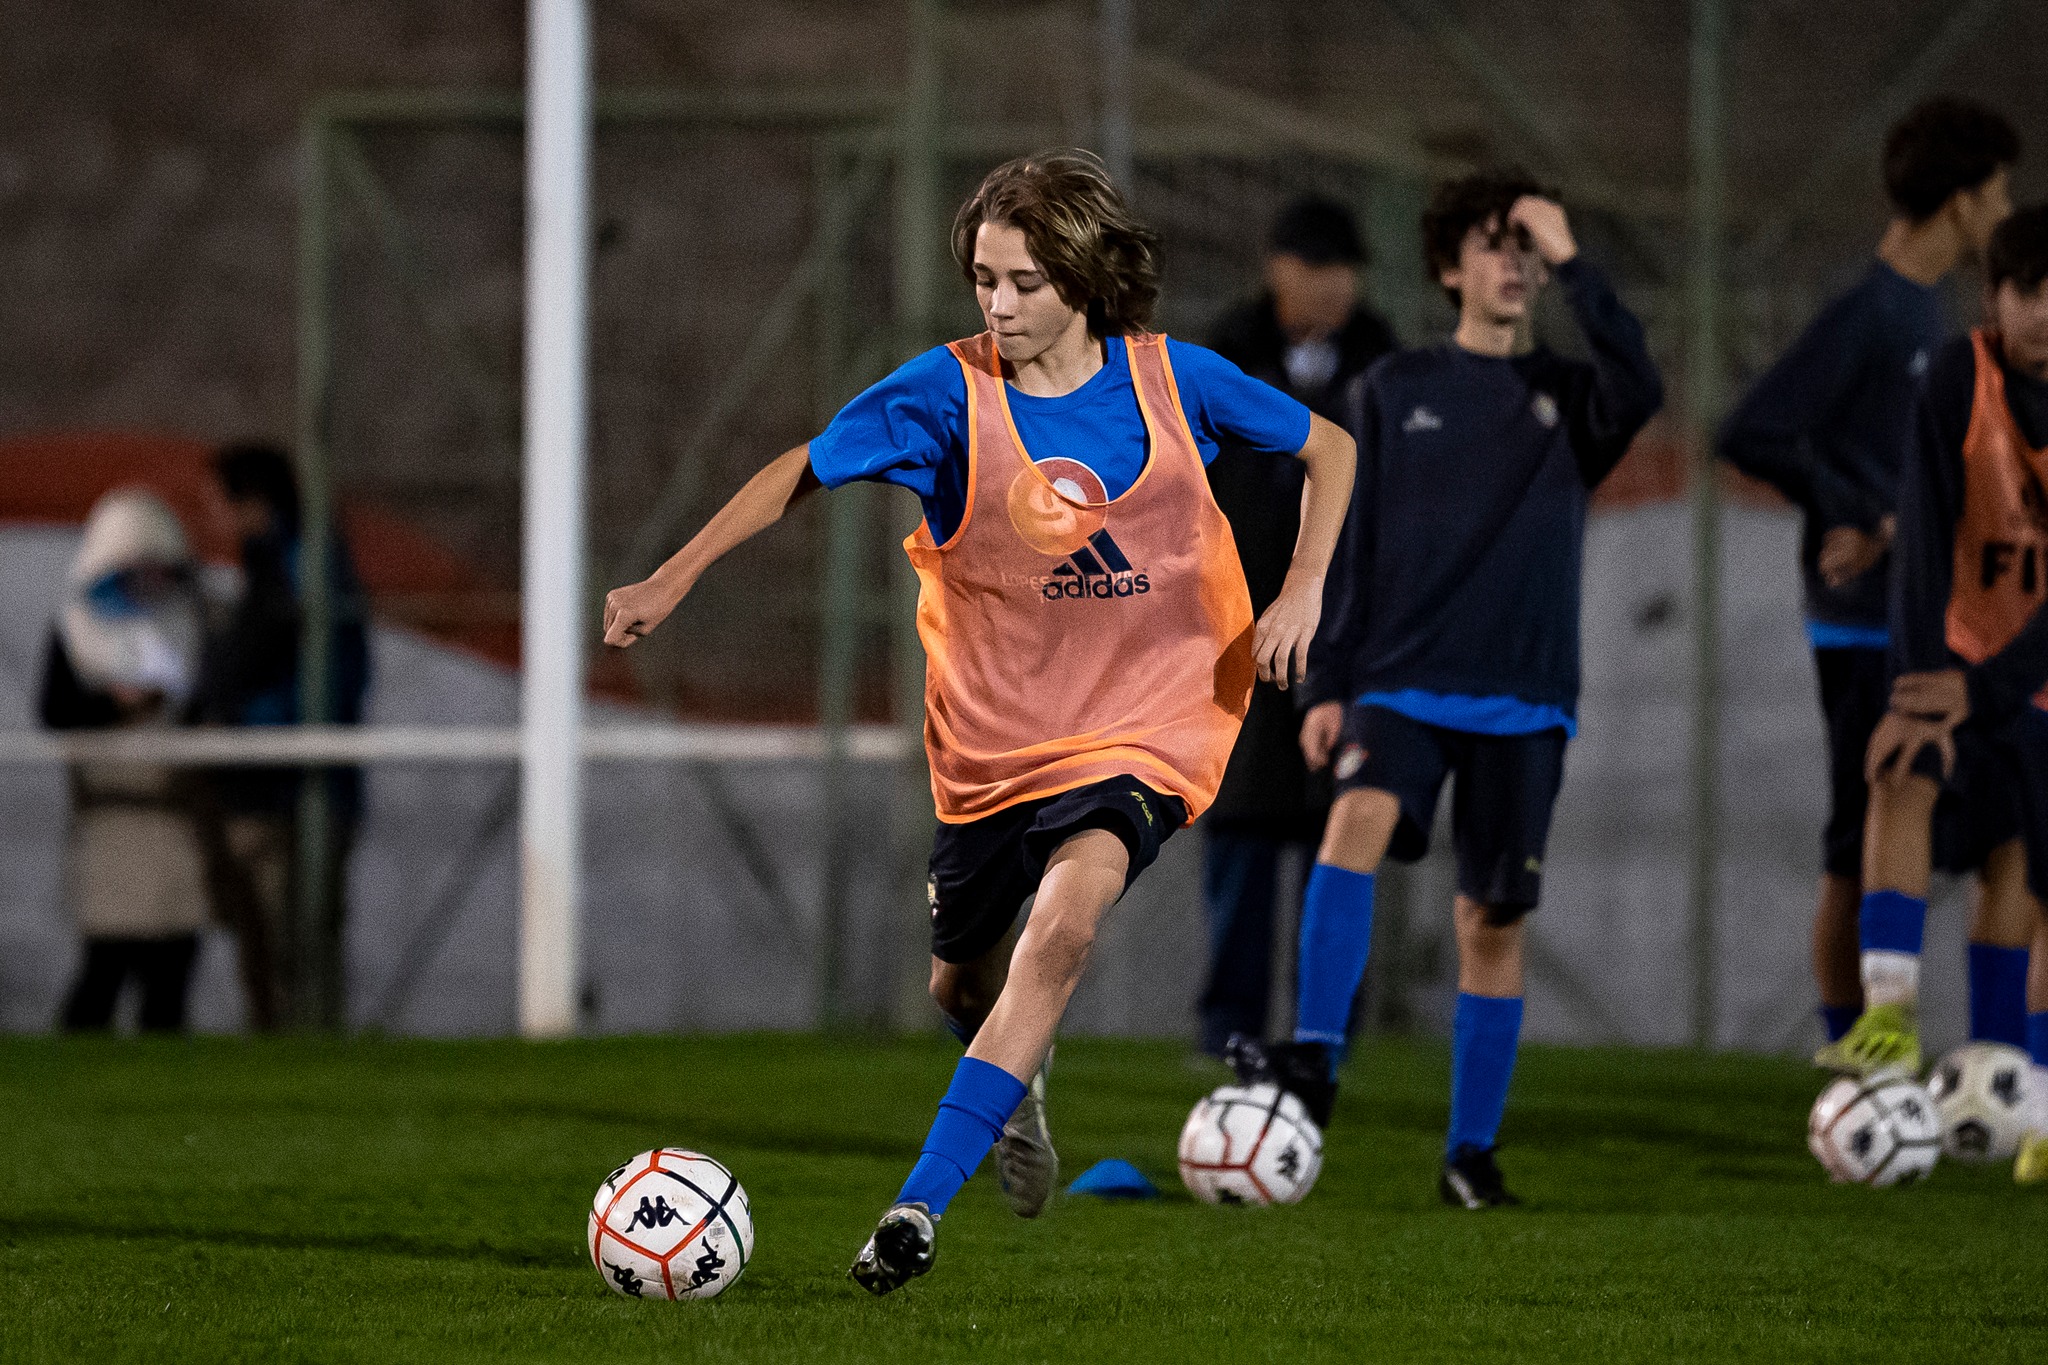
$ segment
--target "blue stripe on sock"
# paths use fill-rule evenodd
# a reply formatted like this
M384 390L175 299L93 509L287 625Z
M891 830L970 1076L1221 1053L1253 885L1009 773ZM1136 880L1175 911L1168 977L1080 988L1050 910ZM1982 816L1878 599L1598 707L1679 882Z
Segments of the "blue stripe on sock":
M1314 865L1305 890L1300 933L1295 1041L1343 1046L1352 1003L1363 974L1371 943L1375 876L1320 862Z
M1859 915L1859 939L1862 952L1885 951L1919 955L1922 950L1926 909L1926 900L1891 890L1868 891L1862 897Z
M2028 1013L2026 1020L2026 1047L2034 1064L2048 1067L2048 1010Z
M1495 1145L1512 1078L1524 1008L1522 997L1489 997L1461 992L1457 998L1453 1035L1453 1065L1450 1121L1446 1141L1446 1157L1453 1157L1464 1147L1490 1148Z
M1968 966L1970 1017L1970 1036L1973 1040L2003 1043L2018 1047L2026 1045L2027 1019L2025 995L2029 949L1973 942L1968 945Z
M1830 1005L1823 1003L1818 1010L1828 1042L1837 1041L1847 1033L1860 1013L1860 1005Z
M934 1216L941 1215L1001 1134L1002 1128L1026 1094L1026 1084L998 1067L971 1057L961 1058L917 1162L897 1197L897 1203L923 1202Z

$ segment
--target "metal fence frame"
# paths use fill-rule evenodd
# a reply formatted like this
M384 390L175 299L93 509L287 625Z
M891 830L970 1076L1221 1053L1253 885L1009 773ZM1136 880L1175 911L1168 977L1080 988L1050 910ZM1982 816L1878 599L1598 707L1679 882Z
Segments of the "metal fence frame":
M1693 1041L1708 1047L1714 1038L1714 925L1719 742L1718 631L1719 480L1710 447L1727 380L1726 273L1768 251L1885 123L1921 94L1995 14L2002 0L1970 0L1829 143L1776 209L1731 243L1726 186L1728 5L1725 0L1690 0L1689 167L1683 205L1655 205L1647 222L1641 199L1624 193L1440 0L1387 0L1388 7L1478 87L1520 151L1584 203L1610 213L1655 279L1682 289L1686 341L1681 410L1691 469L1694 617L1690 922ZM724 91L614 90L596 96L599 122L667 122L698 127L797 128L839 138L840 155L886 159L893 189L895 297L888 355L848 356L832 313L838 293L830 219L848 211L844 179L821 167L825 225L763 324L784 325L808 300L824 316L828 353L842 381L936 342L941 280L948 277L938 184L949 156L985 161L1059 139L1044 128L991 126L946 118L941 51L944 0L908 0L907 78L899 90ZM1415 187L1458 166L1369 131L1219 82L1169 58L1133 50L1130 0L1099 0L1103 147L1119 166L1189 154L1256 155L1298 151L1376 170L1396 186ZM382 91L330 94L306 113L300 254L299 445L305 484L307 556L318 564L333 533L327 421L331 390L332 231L338 178L366 200L404 276L403 226L380 206L354 136L361 128L413 124L516 126L524 118L521 98L506 92ZM855 574L866 517L858 494L834 498L826 523L820 704L828 763L824 797L832 803L844 789L856 634L868 601ZM898 563L887 596L898 715L908 733L921 711L922 660L911 615L915 578ZM918 895L926 794L921 754L902 764L894 795L902 895ZM331 606L319 575L308 576L303 671L306 720L329 719L325 654ZM309 781L302 884L316 889L326 875L324 786ZM836 937L844 909L828 904L818 963L827 1022L843 1022ZM1132 114L1138 89L1158 90L1201 112L1200 121L1148 126ZM457 332L437 336L469 388L480 389ZM1675 251L1661 229L1681 229Z

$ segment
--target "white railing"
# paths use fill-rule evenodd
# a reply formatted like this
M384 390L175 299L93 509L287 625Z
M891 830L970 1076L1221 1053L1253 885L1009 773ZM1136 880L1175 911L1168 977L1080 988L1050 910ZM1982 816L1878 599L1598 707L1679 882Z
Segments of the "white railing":
M522 732L515 726L411 725L310 726L169 728L88 731L0 730L0 765L89 761L121 761L200 766L260 766L305 763L360 764L382 762L467 763L517 762ZM653 723L591 724L582 734L582 757L596 761L773 761L824 758L828 751L827 731L815 726ZM857 760L893 760L906 756L913 741L898 726L858 724L847 728L845 756Z

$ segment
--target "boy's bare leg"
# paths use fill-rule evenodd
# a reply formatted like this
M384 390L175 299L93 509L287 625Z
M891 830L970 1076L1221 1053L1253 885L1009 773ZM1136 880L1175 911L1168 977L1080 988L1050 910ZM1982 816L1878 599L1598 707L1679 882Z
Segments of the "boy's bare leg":
M1093 926L1122 891L1129 858L1122 841L1103 830L1088 830L1067 841L1051 858L1028 923L1045 926L1038 938L1012 930L992 949L970 962L953 964L934 957L930 989L950 1028L975 1057L989 1062L974 1049L1007 987L1026 940L1041 976L1052 954L1072 948L1085 923L1086 940L1092 945ZM1059 1165L1046 1114L1046 1066L1052 1047L1048 1031L1044 1057L1028 1077L1026 1094L1009 1118L996 1145L998 1181L1013 1211L1029 1219L1042 1212L1057 1184ZM1075 906L1092 904L1091 881L1111 886L1107 900L1091 912ZM1052 1013L1054 1029L1080 973L1078 966ZM1095 852L1068 849L1084 838L1107 841L1111 848L1093 845ZM1099 878L1085 871L1091 864L1099 867ZM1035 1016L1042 1011L1032 1005L1023 1012Z
M1859 879L1826 872L1820 878L1812 938L1813 974L1822 1006L1859 1012L1863 1003L1859 965L1858 914L1863 887Z
M2037 932L2038 906L2027 884L2027 867L2023 843L2016 838L1992 850L1986 859L1969 933L1969 942L2012 948L2027 948Z
M991 949L966 964L948 962L933 956L929 992L955 1036L965 1045L971 1042L987 1019L1006 982L1010 959L1018 939L1015 926Z
M1399 799L1390 792L1366 788L1349 789L1333 802L1316 861L1363 874L1375 873L1383 858L1400 819Z
M872 1293L885 1294L930 1268L935 1254L935 1222L992 1146L1011 1142L1016 1112L1030 1103L1030 1083L1043 1067L1060 1021L1090 957L1101 920L1123 891L1130 858L1123 841L1107 830L1088 829L1071 836L1054 851L1040 881L1033 912L1011 955L1006 979L956 1071L920 1157L903 1188L854 1262L851 1277ZM987 984L987 971L936 974L935 988ZM973 1002L955 998L966 1009Z
M1460 893L1453 908L1459 959L1459 991L1466 994L1493 997L1520 997L1524 992L1523 950L1525 928L1521 919L1504 925L1491 922L1489 908Z
M1933 779L1912 774L1882 780L1871 787L1864 848L1863 887L1865 891L1891 890L1922 899L1926 897L1931 876L1932 854L1932 814L1941 789Z
M1009 963L1007 980L968 1050L968 1056L989 1063L1028 1083L1043 1065L1059 1023L1089 959L1101 921L1123 892L1130 857L1122 840L1107 830L1087 829L1065 840L1049 859L1032 912Z
M2031 945L2027 993L2027 1005L2030 1015L2048 1012L2048 907L2037 901L2034 931ZM2036 1058L2037 1065L2048 1066L2048 1060Z

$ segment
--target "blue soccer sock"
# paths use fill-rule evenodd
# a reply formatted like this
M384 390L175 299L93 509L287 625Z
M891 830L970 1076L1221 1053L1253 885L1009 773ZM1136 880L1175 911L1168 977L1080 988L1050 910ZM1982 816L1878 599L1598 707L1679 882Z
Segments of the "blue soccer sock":
M1837 1041L1847 1033L1861 1012L1861 1005L1831 1005L1823 1003L1817 1008L1828 1042Z
M1860 970L1867 1007L1895 1004L1916 1005L1926 910L1926 900L1893 890L1877 890L1864 893L1859 912Z
M918 1159L896 1200L900 1203L923 1202L934 1217L940 1216L1002 1133L1002 1128L1026 1094L1026 1084L994 1065L969 1057L961 1058Z
M2025 996L2029 949L1971 942L1968 946L1968 970L1970 1013L1970 1034L1971 1040L2003 1043L2018 1047L2026 1046L2027 1020Z
M1445 1150L1448 1159L1465 1147L1488 1148L1494 1146L1505 1108L1517 1052L1524 1007L1522 997L1495 997L1459 992L1454 1019L1451 1110Z
M2035 1066L2048 1068L2048 1011L2034 1011L2026 1016L2026 1047Z
M1295 1041L1328 1044L1333 1060L1344 1045L1352 1003L1363 975L1371 942L1375 877L1318 861L1313 867L1305 889L1300 933Z

